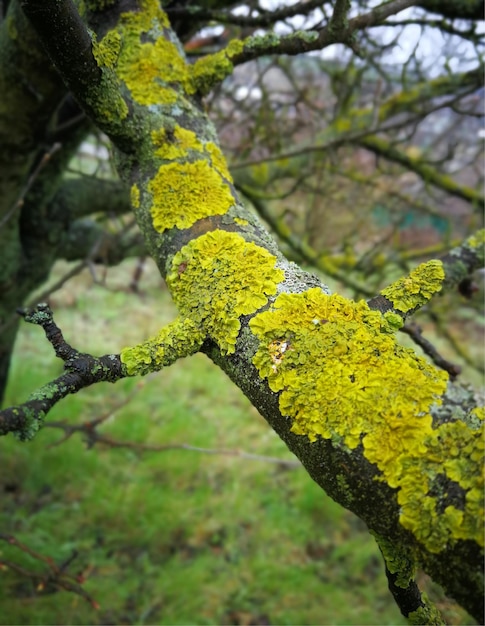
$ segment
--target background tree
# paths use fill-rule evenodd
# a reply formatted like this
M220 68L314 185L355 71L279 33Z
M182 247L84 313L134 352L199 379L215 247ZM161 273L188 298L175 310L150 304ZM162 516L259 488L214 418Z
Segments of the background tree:
M100 220L84 219L96 213L110 216L128 211L128 190L146 251L154 258L172 293L180 316L149 341L116 355L92 358L66 344L46 305L23 311L26 320L42 326L66 368L62 377L33 393L25 404L2 411L1 432L16 432L21 439L31 439L56 401L92 383L152 372L200 349L229 375L287 444L319 485L365 521L384 554L390 587L403 613L416 623L439 623L440 618L414 583L415 567L420 565L480 621L482 606L482 490L480 425L483 412L470 391L447 382L458 371L426 345L438 368L399 346L394 335L404 321L444 289L459 285L469 294L471 273L483 264L483 235L472 236L441 259L424 264L383 290L383 280L410 260L401 250L391 252L386 243L406 217L426 214L447 231L446 245L478 223L477 211L483 203L476 135L450 131L479 116L478 91L482 85L477 18L482 3L457 16L454 4L440 6L441 15L429 15L435 4L404 12L416 3L396 0L370 9L365 3L306 3L268 11L259 6L166 6L165 14L156 1L49 4L25 0L6 4L0 35L2 63L2 177L3 385L18 324L14 311L47 276L56 257L103 259L113 263L141 248L127 221L113 238ZM344 223L332 240L324 235L322 209L341 205L335 181L348 177L355 196L370 187L375 217L385 220L387 229L376 228L370 245ZM456 72L450 57L430 76L418 46L408 53L399 77L383 55L407 39L409 26L445 34L448 49L465 44L467 58ZM67 179L68 163L93 126L110 138L121 183L99 178ZM334 295L317 279L286 260L241 198L245 196L282 239L289 252L346 285L357 296L373 296L366 305ZM274 63L262 58L316 52L338 44L346 48L338 64L309 56L307 71L319 81L301 80L297 61ZM257 61L257 92L245 98L259 125L246 124L244 106L233 107L248 79L243 75L221 84L238 66ZM206 97L226 135L228 156L238 141L237 156L229 170L202 101ZM446 139L434 132L425 144L427 122L441 109L452 110ZM285 97L267 85L271 69L288 80ZM446 197L457 198L461 204L442 209ZM305 190L313 196L312 211L307 211ZM224 24L224 31L206 31L217 22ZM220 48L206 54L203 46Z

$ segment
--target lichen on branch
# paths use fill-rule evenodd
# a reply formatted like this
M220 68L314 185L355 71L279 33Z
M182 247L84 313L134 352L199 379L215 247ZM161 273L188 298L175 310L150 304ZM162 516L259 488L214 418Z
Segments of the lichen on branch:
M483 517L483 433L482 412L477 411L470 423L454 422L434 426L432 408L440 403L447 386L447 375L397 343L393 327L380 312L370 310L365 302L356 303L337 295L329 296L316 287L300 294L281 294L269 309L256 315L248 324L260 343L253 360L261 376L267 380L271 390L278 393L280 412L292 420L291 431L315 441L319 438L331 439L335 446L346 446L350 451L362 445L364 457L378 468L381 480L398 491L397 497L400 508L400 523L414 534L417 540L431 552L439 552L460 539L472 540L483 547L481 524ZM439 510L440 485L456 485L457 500L450 497L448 506Z

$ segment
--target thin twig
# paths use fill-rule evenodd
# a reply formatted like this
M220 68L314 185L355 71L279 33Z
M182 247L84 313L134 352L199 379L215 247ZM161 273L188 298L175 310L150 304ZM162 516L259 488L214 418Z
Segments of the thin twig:
M401 331L411 337L416 344L421 347L424 353L428 355L436 366L448 372L452 381L456 379L461 372L461 367L446 360L437 350L430 341L423 337L421 327L414 322L406 324L401 328Z
M37 178L54 154L61 149L61 143L55 142L48 151L45 152L39 162L30 175L25 186L21 191L19 196L13 205L0 221L0 228L2 228L15 213L18 210L20 210L24 203L25 198Z

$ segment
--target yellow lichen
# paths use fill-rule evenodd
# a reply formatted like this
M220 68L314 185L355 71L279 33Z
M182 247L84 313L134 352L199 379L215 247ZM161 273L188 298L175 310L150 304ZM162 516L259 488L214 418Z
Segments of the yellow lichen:
M177 125L172 133L164 129L152 131L152 140L155 146L158 146L154 154L164 159L171 160L186 157L190 150L200 152L203 150L203 146L197 138L196 134L192 131L181 127Z
M191 227L197 220L214 215L223 215L235 202L230 189L220 176L209 165L206 161L199 160L192 163L172 163L162 166L148 185L148 191L153 194L151 210L154 228L160 232L175 227L182 229Z
M154 337L136 346L124 348L121 352L121 360L128 376L144 375L170 365L177 360L198 351L205 337L198 326L190 319L183 319L179 317L173 322L165 327Z
M210 155L213 168L222 176L228 181L231 182L233 180L230 174L228 169L226 160L220 149L217 145L212 142L205 143L205 148L206 152Z
M233 39L225 49L197 60L196 63L189 67L189 74L186 88L188 93L192 93L197 92L203 94L207 93L216 82L220 82L232 73L233 69L232 58L244 50L244 44L241 40Z
M140 204L140 192L139 188L136 184L132 184L130 196L131 198L131 204L133 208L139 208Z
M233 353L240 328L239 316L253 313L266 304L269 296L276 293L277 283L284 279L284 271L275 268L276 258L266 250L250 242L246 242L239 234L217 230L201 236L183 247L174 257L171 271L166 278L175 302L181 315L189 317L210 337L216 341L222 352L228 354Z
M98 64L98 65L113 69L115 67L121 48L121 35L115 30L110 30L98 44L95 40L93 43L93 54Z
M395 310L405 313L418 307L422 306L441 290L445 275L442 262L438 260L434 260L421 264L416 268L406 277L400 279L380 292L382 296L388 299L392 304Z
M466 246L473 250L485 245L485 229L481 229L467 239L465 243Z
M315 441L318 436L344 443L352 450L362 443L364 456L380 470L382 479L392 488L397 488L402 524L414 533L418 540L431 551L440 551L453 540L470 539L482 545L483 491L482 455L483 441L480 431L460 422L446 423L434 429L430 411L433 404L439 404L447 383L447 375L396 342L393 324L378 312L370 310L365 302L356 303L337 295L328 296L316 287L301 294L281 294L269 310L258 314L250 321L250 328L261 343L252 361L272 390L280 393L279 404L282 414L292 419L292 431ZM442 510L438 510L440 479L436 476L444 472L445 481L454 481L466 494L461 503L452 499Z
M401 523L415 534L417 538L433 552L438 552L446 548L452 540L462 539L475 541L480 547L484 545L483 529L484 503L483 491L484 487L483 465L484 459L484 449L483 428L472 428L460 421L444 423L423 438L424 453L420 455L408 455L399 459L400 470L398 502L402 508ZM438 513L438 495L444 504Z
M186 65L176 45L160 36L155 43L136 44L135 49L131 49L130 54L126 54L123 49L118 61L117 74L126 84L135 100L140 104L147 105L162 103L170 104L176 101L177 95L166 83L178 83L186 71Z

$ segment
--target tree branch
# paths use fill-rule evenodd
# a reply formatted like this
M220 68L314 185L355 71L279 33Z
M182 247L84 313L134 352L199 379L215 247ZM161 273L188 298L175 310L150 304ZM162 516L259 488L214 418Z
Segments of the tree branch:
M312 10L322 7L322 0L310 0L307 2L300 2L296 4L279 8L273 11L265 11L258 15L248 15L250 16L238 15L225 11L213 10L209 8L198 6L168 6L165 11L170 18L182 18L182 17L207 21L216 21L220 23L246 27L267 27L272 25L279 21L284 20L299 15L308 15Z
M278 54L297 55L303 53L322 49L336 43L349 44L355 32L382 23L386 18L414 5L414 0L396 0L392 2L386 2L365 14L357 16L349 20L346 24L340 19L317 31L298 31L289 35L277 36L274 32L264 36L250 37L242 42L244 47L240 52L230 55L231 62L235 66L268 54Z
M485 230L480 230L474 235L470 237L461 245L453 249L439 260L421 264L406 277L402 278L380 292L380 294L368 301L369 307L381 311L382 313L395 311L403 319L411 315L429 301L432 297L443 289L449 289L457 286L473 272L483 267L485 263Z
M399 164L418 175L425 183L429 183L453 196L463 199L479 207L483 207L485 200L483 194L470 187L457 183L448 175L438 172L437 169L424 162L421 158L413 157L398 149L387 140L374 135L361 138L356 142L372 152L389 160Z
M36 390L24 404L8 408L0 412L0 435L4 435L10 432L15 432L19 439L26 440L33 438L41 426L45 416L54 405L63 398L97 382L114 382L127 376L121 363L119 355L107 355L100 357L94 357L88 354L80 353L66 342L59 327L55 324L50 308L45 304L39 304L34 309L18 311L26 321L41 326L53 348L57 357L63 360L65 373L53 381Z
M95 121L98 126L108 133L115 144L128 152L133 152L133 139L126 129L127 106L120 93L117 85L112 84L108 71L99 67L93 54L91 37L72 0L58 0L48 3L43 0L19 0L21 7L39 36L48 55L60 74L66 85L88 116Z

